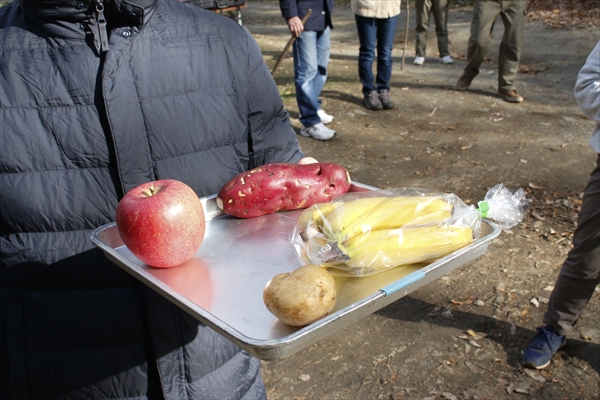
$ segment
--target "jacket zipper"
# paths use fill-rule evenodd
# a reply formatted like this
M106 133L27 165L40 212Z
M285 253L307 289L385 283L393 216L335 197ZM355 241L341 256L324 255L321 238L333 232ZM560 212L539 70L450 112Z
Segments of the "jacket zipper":
M107 26L106 20L104 14L104 5L102 0L96 0L96 20L97 33L94 38L94 43L99 54L106 52L108 52L109 48Z

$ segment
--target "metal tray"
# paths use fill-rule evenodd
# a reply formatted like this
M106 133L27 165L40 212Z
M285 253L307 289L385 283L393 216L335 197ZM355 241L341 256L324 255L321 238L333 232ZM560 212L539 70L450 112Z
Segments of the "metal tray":
M331 314L312 324L301 328L288 326L280 322L264 306L262 295L264 285L276 274L293 271L301 265L291 243L291 236L301 210L277 213L251 219L239 219L222 214L213 196L201 199L205 207L207 226L204 242L193 259L175 268L161 269L148 266L135 257L123 244L114 222L98 228L91 234L92 243L103 250L108 258L138 279L199 320L259 359L270 360L285 358L307 347L399 299L485 253L490 242L500 234L498 226L487 220L483 221L481 238L470 245L432 263L395 268L367 277L336 277L337 297L336 305ZM376 190L369 186L355 183L350 191Z

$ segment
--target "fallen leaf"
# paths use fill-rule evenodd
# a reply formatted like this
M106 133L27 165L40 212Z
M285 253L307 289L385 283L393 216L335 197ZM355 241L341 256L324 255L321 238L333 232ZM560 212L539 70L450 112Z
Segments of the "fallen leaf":
M532 298L530 301L530 303L531 303L537 308L539 308L539 302L536 298Z
M539 382L546 382L546 379L541 375L539 371L535 370L527 369L528 368L524 369L524 370L526 374L535 380Z
M530 188L538 190L536 189L543 189L543 186L538 185L534 183L530 182L528 185Z
M466 331L469 335L475 339L479 339L484 338L488 335L485 334L477 333L470 329Z
M513 390L516 392L522 394L529 394L529 388L524 388L518 387Z
M536 219L541 221L545 220L545 218L541 216L534 210L532 212L532 216Z

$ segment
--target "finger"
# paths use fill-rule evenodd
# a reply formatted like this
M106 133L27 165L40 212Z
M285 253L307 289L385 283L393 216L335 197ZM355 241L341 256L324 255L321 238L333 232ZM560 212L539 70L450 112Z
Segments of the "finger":
M318 162L315 158L311 157L304 157L298 161L298 164L302 164L300 165L307 164L318 163Z

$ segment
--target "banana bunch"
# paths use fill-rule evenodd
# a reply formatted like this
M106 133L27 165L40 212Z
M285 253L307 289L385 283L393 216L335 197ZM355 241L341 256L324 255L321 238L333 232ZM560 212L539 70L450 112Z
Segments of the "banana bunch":
M449 225L447 221L452 215L454 206L439 196L385 196L383 197L365 197L352 200L316 204L304 211L298 220L298 230L308 250L308 255L327 266L340 269L344 268L359 276L368 275L397 265L424 262L440 258L472 242L473 238L473 228Z

